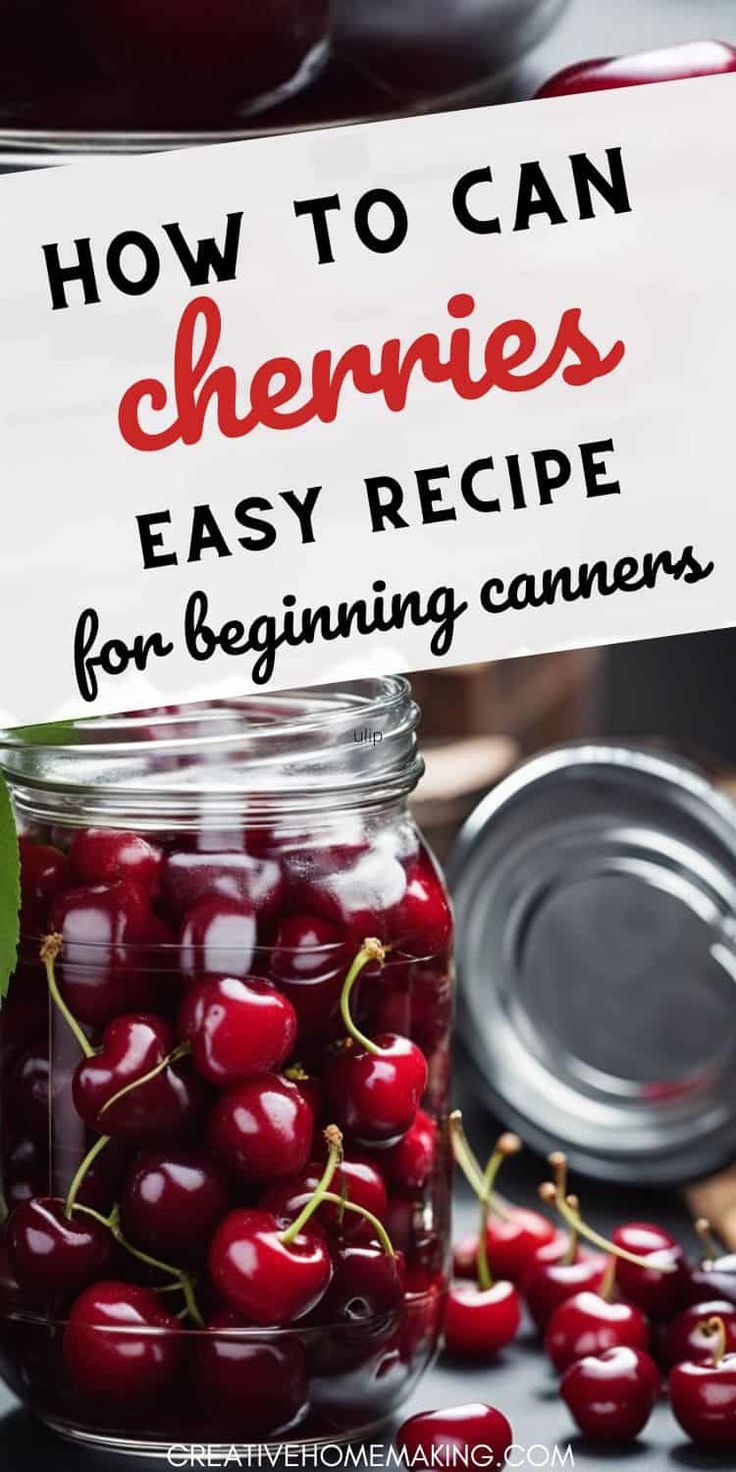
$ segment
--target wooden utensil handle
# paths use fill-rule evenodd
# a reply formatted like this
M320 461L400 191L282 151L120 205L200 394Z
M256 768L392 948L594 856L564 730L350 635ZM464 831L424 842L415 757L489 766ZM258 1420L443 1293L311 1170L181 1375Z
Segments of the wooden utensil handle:
M736 1166L686 1188L685 1196L689 1207L695 1218L704 1217L709 1220L715 1232L729 1250L736 1251Z

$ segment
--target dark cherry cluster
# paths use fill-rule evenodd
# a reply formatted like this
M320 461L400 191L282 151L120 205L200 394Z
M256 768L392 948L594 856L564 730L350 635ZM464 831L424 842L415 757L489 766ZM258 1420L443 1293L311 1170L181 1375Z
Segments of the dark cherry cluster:
M478 1233L460 1241L454 1252L455 1284L450 1288L445 1326L445 1348L450 1355L487 1361L512 1342L522 1321L522 1299L541 1336L545 1352L560 1380L560 1392L581 1432L591 1440L622 1442L634 1439L644 1428L666 1383L674 1418L693 1441L729 1450L736 1450L736 1257L721 1254L706 1222L696 1224L706 1246L706 1259L698 1266L689 1263L682 1247L668 1232L648 1222L630 1222L617 1227L608 1242L584 1221L577 1198L567 1193L567 1163L561 1152L550 1156L554 1179L540 1187L540 1196L561 1218L562 1231L544 1214L510 1205L494 1192L496 1176L503 1159L521 1147L516 1135L502 1135L483 1170L466 1139L459 1114L450 1119L455 1157L480 1201L481 1211ZM465 1411L474 1425L477 1406L453 1411L453 1434L461 1435ZM425 1431L430 1440L437 1430L434 1424Z
M320 845L306 833L287 843L261 828L238 835L146 836L103 829L22 841L23 947L3 1023L3 1081L14 1114L4 1156L6 1280L0 1290L65 1328L49 1332L48 1377L60 1352L67 1419L95 1404L129 1424L153 1410L188 1375L200 1404L199 1434L212 1414L219 1427L259 1436L348 1417L384 1415L433 1348L442 1293L446 1176L438 1147L437 1113L444 1106L452 918L442 883L426 850L383 834ZM50 1000L54 1043L47 1048Z

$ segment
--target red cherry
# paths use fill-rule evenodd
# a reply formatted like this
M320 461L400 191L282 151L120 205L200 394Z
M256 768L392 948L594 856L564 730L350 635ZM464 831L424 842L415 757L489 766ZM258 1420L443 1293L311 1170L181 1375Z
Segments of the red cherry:
M300 1044L324 1037L326 1027L338 1003L347 961L347 949L342 943L341 933L337 927L319 916L295 915L282 918L277 929L270 959L270 973L279 988L288 998L296 1012Z
M110 883L71 889L57 896L51 907L51 925L63 938L59 982L63 997L75 1018L96 1028L122 1012L156 1007L158 977L149 964L151 950L170 940L169 932L154 915L144 890L128 880L117 880Z
M181 1324L162 1305L155 1292L147 1288L112 1280L102 1280L85 1289L71 1309L63 1340L63 1359L70 1378L87 1397L127 1404L155 1399L172 1382L176 1368L181 1336Z
M50 1196L27 1201L15 1207L7 1224L6 1240L9 1262L20 1286L33 1294L75 1293L102 1275L108 1267L112 1257L113 1239L107 1228L88 1216L78 1213L66 1219L64 1201Z
M214 897L201 899L186 915L179 938L179 970L189 984L223 976L247 977L250 973L256 946L257 925L255 910L247 904L224 898Z
M254 1334L252 1328L231 1309L220 1309L209 1318L206 1333L196 1335L194 1348L196 1383L206 1417L219 1432L223 1422L229 1433L258 1437L282 1433L298 1423L307 1409L308 1395L304 1350L296 1337L270 1341Z
M499 1280L486 1290L474 1285L455 1284L450 1290L445 1313L445 1346L450 1354L460 1357L485 1359L498 1353L515 1338L521 1324L521 1309L518 1291L509 1281Z
M582 62L567 67L550 78L537 92L537 97L552 97L597 90L602 90L730 72L736 70L736 49L723 42L699 40L657 50L614 58L605 58Z
M344 1157L337 1169L330 1189L337 1195L345 1194L347 1200L369 1211L381 1221L385 1218L387 1207L387 1194L382 1175L371 1162L359 1157ZM314 1194L324 1168L321 1162L312 1162L302 1174L271 1186L260 1199L259 1208L268 1211L285 1224L295 1219ZM315 1212L314 1219L329 1235L351 1240L372 1240L374 1233L370 1223L356 1213L342 1210L331 1202L323 1202Z
M518 1284L523 1282L525 1276L537 1263L539 1249L554 1246L560 1250L555 1255L555 1261L566 1252L569 1240L568 1236L557 1232L553 1224L538 1211L521 1207L510 1207L508 1217L492 1216L489 1220L486 1235L488 1262L493 1276ZM454 1250L455 1275L462 1278L476 1277L477 1237L463 1238Z
M177 1264L194 1265L204 1257L217 1225L228 1209L229 1201L226 1186L216 1166L202 1150L180 1148L146 1150L138 1156L125 1184L120 1203L121 1224L124 1236L134 1245L159 1259Z
M481 1447L485 1466L502 1467L506 1465L509 1451L515 1442L510 1424L501 1411L481 1403L471 1403L441 1410L424 1412L409 1418L399 1429L396 1439L399 1450L406 1453L408 1465L423 1465L427 1467L457 1465L459 1458Z
M299 908L320 916L339 928L351 954L359 948L367 936L374 936L383 941L390 940L391 918L407 890L407 875L399 860L382 846L369 847L364 844L351 849L347 846L320 851L315 862L313 853L305 855L301 861L305 877L298 877L298 869L292 865L290 878L292 895Z
M28 936L39 936L44 934L48 927L49 908L56 895L69 884L70 865L67 856L55 847L36 843L25 837L19 837L19 848L21 867L21 915L20 922L21 934Z
M250 976L244 979L228 977L199 984L189 990L182 1005L178 1026L180 1036L191 1043L195 1065L203 1076L216 1086L226 1088L255 1074L277 1068L287 1059L295 1044L297 1031L296 1015L290 1002L268 981Z
M636 1437L649 1420L660 1390L660 1377L654 1362L644 1350L619 1345L596 1356L587 1356L569 1366L561 1381L560 1392L582 1434L589 1439L599 1441L627 1441Z
M2 1169L3 1191L6 1208L10 1211L17 1205L43 1195L49 1190L49 1166L47 1149L31 1138L23 1136L5 1148Z
M69 851L69 859L78 883L96 885L121 879L132 880L150 895L157 895L159 891L163 856L160 848L140 835L131 832L103 829L84 829L76 834Z
M700 1267L691 1270L687 1289L686 1300L687 1304L697 1304L708 1300L717 1298L736 1306L736 1255L729 1254L714 1261L707 1261Z
M437 1142L437 1122L424 1111L419 1109L411 1126L396 1144L381 1152L381 1168L387 1181L406 1189L422 1190L431 1177L435 1165Z
M400 1261L375 1244L357 1243L339 1243L332 1253L333 1271L332 1280L316 1311L319 1321L327 1324L368 1325L378 1318L395 1312L402 1303L403 1292Z
M19 1058L8 1080L7 1098L12 1108L12 1117L16 1125L24 1129L32 1139L47 1143L50 1129L50 1066L47 1047L34 1046Z
M74 1073L72 1093L76 1111L90 1128L102 1133L143 1142L180 1133L192 1124L202 1102L202 1093L188 1059L171 1062L147 1082L139 1082L150 1072L161 1065L174 1048L173 1032L161 1018L143 1014L119 1016L105 1028L99 1052L81 1062ZM126 1087L130 1091L106 1107L113 1097Z
M429 855L425 852L409 862L406 871L406 887L401 900L389 910L387 916L387 937L397 944L403 953L419 957L430 957L446 949L452 937L453 922L452 913L443 883Z
M649 1333L646 1319L635 1306L622 1302L612 1302L598 1293L585 1290L574 1295L558 1305L548 1322L544 1339L544 1348L557 1372L561 1373L571 1364L589 1355L599 1355L610 1349L623 1346L638 1349L648 1349Z
M631 1222L617 1227L611 1235L614 1245L642 1257L657 1254L675 1267L673 1271L646 1269L623 1260L618 1261L617 1282L622 1297L636 1305L651 1318L656 1320L671 1318L687 1301L689 1274L683 1250L674 1238L660 1227L644 1222Z
M718 1348L720 1330L714 1324L715 1319L722 1320L725 1330L727 1352L736 1352L736 1307L729 1302L718 1298L685 1308L668 1326L664 1342L664 1356L668 1367L685 1361L700 1362L712 1358L714 1350Z
M290 1244L283 1243L282 1230L273 1214L258 1210L242 1209L231 1212L219 1225L212 1242L209 1255L209 1272L216 1289L230 1306L246 1316L252 1324L266 1326L288 1324L303 1317L315 1307L328 1287L332 1272L330 1257L324 1238L311 1228L299 1233Z
M325 1092L329 1111L353 1138L365 1143L394 1143L412 1126L427 1083L428 1071L426 1059L420 1049L406 1037L385 1033L374 1039L375 1052L359 1046L347 1046L335 1054L325 1069Z
M606 1258L601 1254L591 1254L571 1264L563 1262L538 1263L525 1278L523 1285L524 1296L530 1313L539 1331L544 1332L558 1306L578 1293L589 1291L595 1294L601 1286L606 1269Z
M726 1330L722 1322L717 1319L713 1322L718 1326L718 1345L713 1355L704 1361L679 1363L672 1368L669 1380L670 1403L674 1416L690 1439L697 1443L717 1447L723 1450L736 1450L736 1354L725 1353Z
M302 1171L307 1162L311 1149L314 1121L309 1105L297 1086L286 1079L271 1074L248 1080L234 1087L218 1099L211 1114L208 1135L211 1146L227 1167L241 1180L264 1184Z
M204 899L224 898L253 912L257 920L260 942L270 939L272 925L281 906L284 886L281 868L275 860L258 858L244 852L213 853L213 852L172 852L165 859L162 875L162 891L164 903L175 916L181 917Z

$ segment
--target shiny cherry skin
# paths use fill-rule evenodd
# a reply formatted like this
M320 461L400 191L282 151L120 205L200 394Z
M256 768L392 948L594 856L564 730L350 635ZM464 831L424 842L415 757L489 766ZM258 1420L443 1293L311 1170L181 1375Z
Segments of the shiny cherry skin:
M388 1314L394 1314L401 1306L403 1295L401 1259L386 1253L377 1243L351 1243L341 1242L332 1251L333 1274L331 1282L314 1315L320 1322L328 1324L365 1325Z
M328 1110L352 1138L367 1144L395 1143L413 1125L427 1082L428 1070L425 1056L412 1041L397 1034L378 1035L374 1042L380 1053L373 1053L358 1045L345 1047L334 1054L325 1069L325 1088Z
M147 1288L114 1280L102 1280L86 1288L72 1306L63 1338L63 1359L67 1373L77 1389L92 1399L129 1405L153 1400L171 1385L176 1372L182 1325L167 1310L155 1292Z
M162 1260L179 1265L195 1265L204 1259L216 1227L229 1208L229 1194L224 1180L217 1166L204 1151L195 1148L171 1147L167 1149L148 1149L138 1155L125 1183L120 1202L120 1218L124 1235L133 1245Z
M22 1127L33 1140L47 1143L50 1125L50 1068L47 1045L32 1047L18 1059L9 1079L7 1095L8 1118L13 1120L16 1125Z
M257 919L255 910L247 903L216 896L200 899L187 913L180 929L178 956L180 972L187 983L191 984L224 976L247 977L251 972L257 937Z
M195 1064L200 1074L218 1088L227 1088L255 1074L277 1069L290 1055L296 1042L297 1030L296 1014L289 1000L267 980L250 976L242 979L227 977L198 984L189 989L182 1004L178 1021L179 1036L190 1043Z
M411 1126L396 1144L381 1152L380 1165L385 1178L392 1184L407 1190L420 1190L425 1187L433 1172L437 1150L437 1122L423 1110L419 1109Z
M660 1390L660 1376L655 1364L646 1351L628 1346L617 1346L594 1356L586 1356L569 1366L561 1380L560 1393L583 1436L591 1440L608 1442L633 1440L644 1428L650 1418Z
M526 1274L536 1262L539 1249L558 1243L562 1257L567 1247L567 1237L559 1234L550 1220L535 1210L519 1207L510 1207L508 1217L493 1217L489 1220L486 1241L489 1266L493 1276L518 1284L522 1283ZM475 1278L477 1269L477 1237L469 1236L460 1240L454 1249L455 1275L461 1278Z
M17 1280L23 1289L35 1295L75 1294L106 1272L111 1262L114 1242L109 1230L94 1219L79 1212L66 1219L63 1199L43 1196L15 1206L7 1224L6 1239L9 1262Z
M521 1323L521 1305L517 1289L509 1281L497 1280L488 1290L469 1283L459 1283L452 1286L448 1295L445 1317L445 1345L447 1352L456 1357L482 1360L493 1356L510 1344L517 1334Z
M271 939L273 923L282 905L284 884L280 865L274 860L254 857L244 851L220 853L183 851L170 853L164 861L162 876L162 897L167 910L180 919L203 899L222 898L251 909L256 918L259 942L263 943Z
M220 1308L207 1321L207 1334L195 1335L194 1362L197 1391L206 1419L219 1428L223 1423L230 1433L261 1437L275 1434L297 1424L307 1409L308 1391L304 1350L298 1340L253 1340L252 1325L232 1309ZM239 1338L236 1330L244 1331Z
M396 1436L397 1448L406 1454L409 1465L440 1466L452 1467L459 1459L477 1448L483 1448L484 1465L501 1468L507 1464L508 1453L514 1442L514 1436L509 1422L500 1410L481 1403L469 1403L441 1410L419 1413L403 1423Z
M557 1307L576 1294L586 1291L596 1294L601 1286L606 1268L606 1258L601 1254L590 1254L571 1264L563 1262L540 1262L524 1279L523 1290L528 1310L538 1329L544 1333Z
M427 853L422 853L409 861L406 870L406 888L401 900L389 910L387 918L389 937L405 953L417 957L432 956L446 949L452 939L453 923L452 912L444 886L434 865Z
M211 1244L208 1261L209 1273L216 1290L227 1304L257 1326L285 1325L302 1318L316 1307L330 1284L332 1265L326 1241L319 1231L308 1227L287 1245L282 1240L283 1230L272 1213L251 1209L240 1209L232 1212L220 1223Z
M69 861L77 883L94 885L122 879L131 880L153 897L159 894L163 856L161 849L154 843L133 832L91 828L77 831L69 851Z
M714 1317L721 1319L725 1327L727 1352L736 1354L736 1307L730 1302L716 1298L686 1308L668 1325L663 1346L665 1360L668 1366L687 1361L700 1362L711 1358L719 1337L712 1324Z
M712 1357L704 1361L679 1363L671 1369L669 1380L669 1395L672 1412L687 1436L695 1443L731 1451L736 1450L736 1354L727 1354L717 1363Z
M572 1363L589 1355L599 1355L609 1349L623 1346L647 1350L649 1345L649 1331L646 1319L637 1307L624 1302L611 1302L596 1292L584 1291L574 1295L557 1306L548 1323L544 1338L544 1348L556 1371L561 1375Z
M691 1270L686 1295L686 1304L695 1304L717 1298L736 1306L736 1254L727 1254L722 1257Z
M39 844L21 835L18 841L21 867L21 909L20 926L22 936L42 936L48 929L49 908L56 895L70 885L70 863L68 857L59 849L49 845Z
M322 917L305 914L283 916L278 925L270 958L270 974L280 991L286 995L294 1008L297 1018L300 1045L322 1037L331 1013L336 1011L349 957L340 929Z
M51 907L50 924L63 937L63 948L57 968L62 996L77 1020L92 1027L101 1026L123 1012L156 1008L158 983L156 971L147 964L151 949L171 941L170 932L152 912L147 894L140 886L128 880L116 880L109 883L77 887L58 894Z
M598 59L573 64L554 75L537 92L537 97L554 97L589 91L604 90L736 71L736 48L719 41L699 40L657 50L619 57Z
M310 1156L314 1123L311 1108L295 1083L276 1075L264 1075L243 1082L222 1095L216 1102L209 1121L208 1134L209 1144L228 1170L240 1181L264 1184L302 1172Z
M397 908L405 897L407 886L407 874L400 861L383 846L358 845L354 853L346 847L344 852L337 848L332 850L334 868L327 873L316 871L298 882L296 891L299 907L324 918L340 930L351 956L360 948L367 937L374 936L386 943L392 938L392 923L401 912ZM327 851L316 860L320 868L327 862Z
M143 1142L180 1135L191 1127L201 1108L203 1091L188 1059L173 1062L147 1082L138 1082L170 1054L176 1043L171 1028L161 1018L144 1014L120 1015L106 1027L102 1037L100 1051L77 1066L72 1085L73 1101L78 1114L91 1129L111 1136ZM132 1085L129 1092L109 1107L105 1107L119 1091Z
M366 1159L358 1156L345 1156L334 1175L330 1189L337 1195L345 1194L347 1200L369 1211L381 1221L385 1218L388 1201L386 1187L382 1176L376 1166ZM313 1195L323 1171L321 1162L311 1162L302 1174L271 1186L260 1199L259 1208L270 1212L286 1225L296 1217ZM373 1241L375 1234L370 1223L356 1213L343 1210L329 1202L324 1202L315 1210L314 1219L330 1236L352 1241Z
M652 1320L668 1320L687 1302L689 1271L682 1246L665 1230L647 1222L630 1222L617 1227L612 1234L612 1240L615 1245L642 1257L655 1253L663 1255L674 1270L667 1272L639 1267L624 1260L619 1261L617 1269L617 1285L622 1298L637 1305Z

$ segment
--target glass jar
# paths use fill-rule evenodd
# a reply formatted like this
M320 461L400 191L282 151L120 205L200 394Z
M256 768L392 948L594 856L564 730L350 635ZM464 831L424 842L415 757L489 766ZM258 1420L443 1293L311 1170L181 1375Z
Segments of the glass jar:
M3 757L22 838L22 938L19 962L0 1021L3 1120L2 1189L7 1210L0 1281L0 1361L10 1387L48 1424L68 1436L111 1447L152 1451L171 1444L352 1438L381 1423L408 1394L435 1351L446 1282L450 1162L447 1137L452 917L443 881L407 810L407 797L422 771L415 733L418 711L405 680L389 678L330 688L79 722L45 729L5 735ZM308 1217L320 1180L329 1197Z

